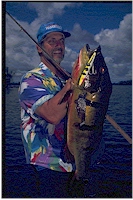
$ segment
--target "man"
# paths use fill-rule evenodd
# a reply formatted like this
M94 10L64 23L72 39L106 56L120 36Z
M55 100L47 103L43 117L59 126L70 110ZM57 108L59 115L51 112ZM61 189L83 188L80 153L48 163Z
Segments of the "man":
M71 78L67 80L65 84L56 71L48 62L42 49L59 64L60 64L64 57L65 49L65 39L71 35L69 32L63 31L62 27L52 21L50 23L41 25L38 31L37 36L38 42L37 49L41 62L38 67L26 73L22 78L20 83L19 96L21 108L21 117L22 121L21 130L27 164L31 164L36 174L36 179L35 183L38 189L37 197L48 198L58 198L85 197L85 195L89 196L91 190L92 196L96 186L93 179L86 187L81 181L76 180L72 181L76 167L75 168L74 158L69 151L67 147L66 135L67 113L69 99L64 98L67 93L71 93L73 86ZM99 159L99 155L103 153L103 144L101 143L98 150L92 155L92 164ZM88 191L89 184L91 187Z
M66 142L66 129L68 100L63 101L64 96L67 92L72 90L72 80L68 79L65 85L63 85L63 81L60 77L56 76L56 70L53 74L51 66L47 67L47 61L44 55L42 48L59 64L60 64L64 57L65 49L65 39L71 35L70 33L63 31L62 27L52 21L51 23L41 25L38 31L37 36L38 42L42 47L37 46L37 50L40 57L41 62L38 67L26 73L22 78L20 85L19 97L20 101L21 109L21 115L22 123L21 128L22 138L24 146L26 159L28 164L30 164L34 167L37 174L40 185L39 186L39 197L50 198L58 198L79 197L83 197L83 189L80 183L76 185L74 193L69 194L69 181L73 175L75 168L74 160L67 147Z

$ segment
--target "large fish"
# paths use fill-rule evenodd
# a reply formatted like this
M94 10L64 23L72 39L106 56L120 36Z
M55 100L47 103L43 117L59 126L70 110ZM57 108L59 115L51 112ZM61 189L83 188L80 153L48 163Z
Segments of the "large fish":
M73 67L72 74L72 78L74 85L73 92L69 104L68 115L67 138L67 142L69 150L74 157L76 165L76 171L75 176L77 180L83 180L89 178L90 173L89 172L89 168L91 160L92 155L98 146L100 142L102 137L103 125L106 113L108 108L109 100L112 90L112 85L110 79L109 73L105 62L101 52L101 48L100 46L94 50L90 50L88 43L80 51L78 58L75 63Z

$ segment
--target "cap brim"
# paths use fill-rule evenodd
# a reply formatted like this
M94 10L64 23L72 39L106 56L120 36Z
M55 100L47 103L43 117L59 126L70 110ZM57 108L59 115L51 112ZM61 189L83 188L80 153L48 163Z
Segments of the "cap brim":
M64 34L65 38L70 37L72 35L68 32L63 31L62 33Z

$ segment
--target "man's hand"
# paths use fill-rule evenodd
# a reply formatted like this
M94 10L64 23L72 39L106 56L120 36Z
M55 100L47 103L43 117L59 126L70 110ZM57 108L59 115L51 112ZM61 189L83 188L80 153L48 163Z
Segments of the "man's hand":
M72 94L72 92L74 85L71 78L69 78L66 83L66 84L63 89L64 89L65 93L64 97L63 97L61 102L66 102L66 100L69 104L69 100Z
M64 118L67 112L68 102L68 100L66 100L64 101L63 99L65 96L67 92L72 91L73 85L71 77L70 79L68 79L65 85L62 89L62 90L57 93L54 97L44 103L36 109L35 113L49 122L53 124L57 124L62 120L60 119Z

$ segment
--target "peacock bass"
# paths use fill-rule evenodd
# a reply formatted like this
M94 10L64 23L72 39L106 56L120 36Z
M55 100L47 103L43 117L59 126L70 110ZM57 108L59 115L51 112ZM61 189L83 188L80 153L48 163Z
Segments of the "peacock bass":
M72 78L74 85L72 95L69 102L68 114L67 135L67 143L69 150L74 157L76 166L75 176L77 180L83 180L89 177L89 169L91 157L93 153L99 144L102 137L103 125L106 113L108 108L109 100L112 90L112 86L108 70L101 51L101 47L91 50L88 44L81 49L78 57L76 61L73 66L72 74Z

